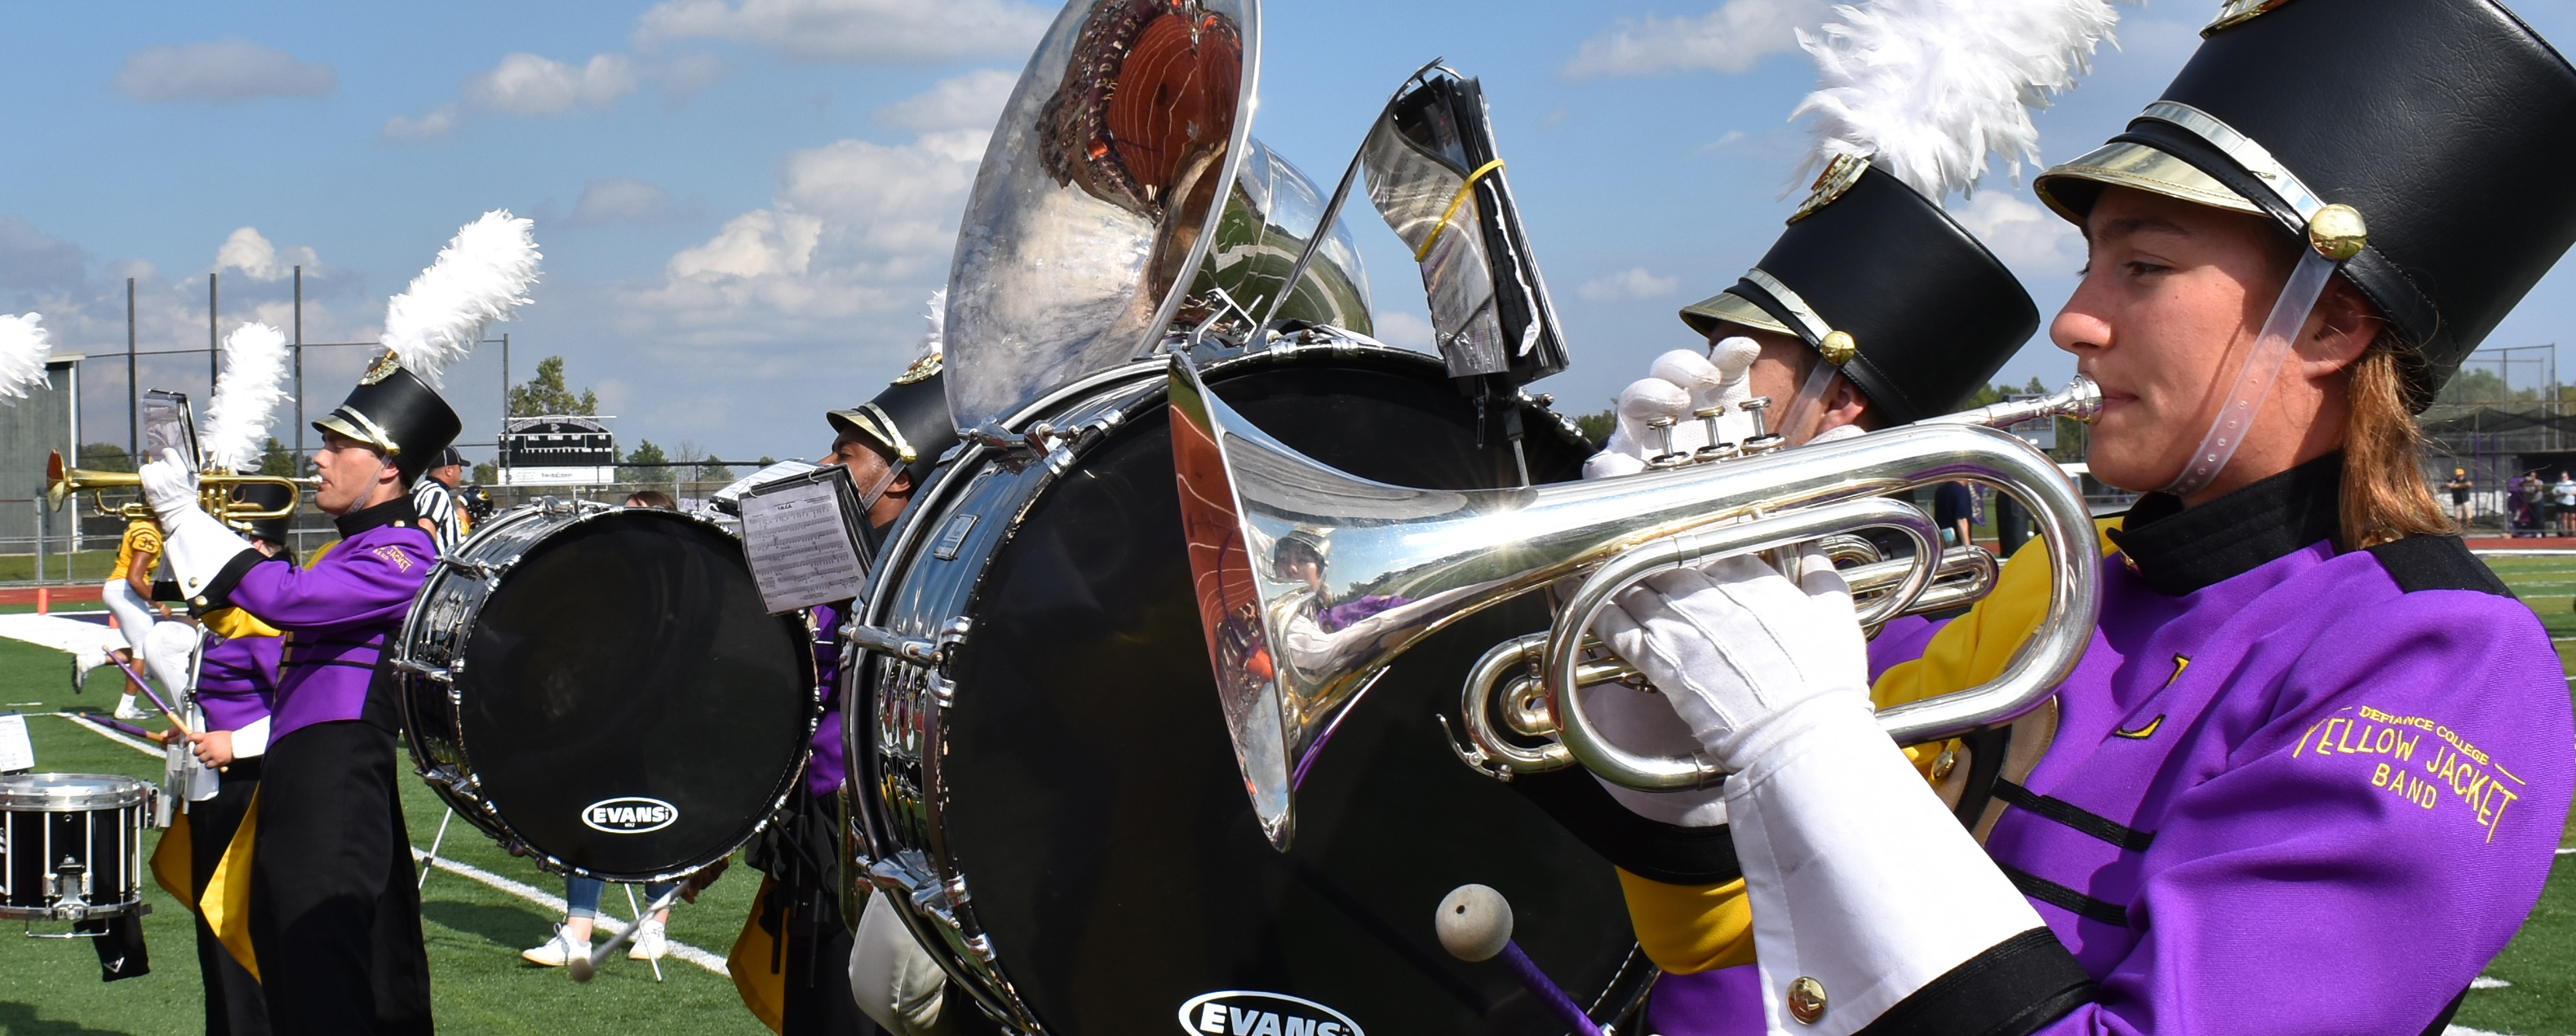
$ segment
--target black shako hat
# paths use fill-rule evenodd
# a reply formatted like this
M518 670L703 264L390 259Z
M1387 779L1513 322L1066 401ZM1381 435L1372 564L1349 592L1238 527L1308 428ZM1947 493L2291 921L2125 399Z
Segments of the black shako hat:
M1722 294L1681 309L1681 320L1705 336L1721 321L1796 337L1840 367L1891 426L1955 411L2031 338L2039 325L2037 307L2010 271L1942 208L1893 176L1847 155L1831 162L1789 224L1755 268Z
M342 404L311 424L320 431L337 433L376 447L394 461L407 489L437 462L462 429L460 418L435 390L402 365L394 353L386 352L361 377L358 384Z
M274 510L286 508L296 502L299 491L290 486L273 483L246 483L233 486L230 492L231 499L252 503L264 509ZM228 523L242 531L275 544L284 545L288 543L288 518L281 517L245 522Z
M872 400L854 408L828 411L826 416L835 433L856 432L899 466L918 488L942 454L959 441L945 393L941 353L932 353L915 362Z
M2034 187L2053 210L2080 224L2107 183L2271 218L2328 256L2419 351L2420 363L2407 364L2412 407L2421 412L2467 356L2576 240L2576 193L2567 183L2576 162L2576 68L2511 12L2491 0L2231 0L2204 33L2205 41L2161 97L2106 146L2041 174Z

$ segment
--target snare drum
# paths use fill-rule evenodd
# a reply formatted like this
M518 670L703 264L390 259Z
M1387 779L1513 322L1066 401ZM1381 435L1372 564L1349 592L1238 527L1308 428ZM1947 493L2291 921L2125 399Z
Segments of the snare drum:
M125 776L90 774L25 774L0 777L0 918L67 922L149 912L139 895L143 867L142 837L145 811L154 792L148 784Z
M1063 1036L1162 1033L1214 1003L1321 1031L1380 1034L1485 1033L1548 1024L1501 966L1462 964L1440 949L1432 918L1444 894L1469 881L1501 888L1514 903L1519 944L1599 1020L1615 1019L1640 998L1654 970L1636 950L1614 869L1514 790L1458 765L1434 713L1454 709L1468 667L1494 642L1548 626L1543 601L1518 601L1477 613L1411 650L1345 716L1301 784L1293 849L1277 853L1256 824L1221 713L1185 556L1165 403L1166 363L1154 360L1059 389L1006 424L1023 432L1041 422L1068 436L1045 457L1009 457L975 445L929 481L890 541L863 620L879 630L953 645L939 667L852 649L845 655L865 676L847 681L852 791L864 808L855 870L871 877L964 989L1009 1029ZM1478 416L1435 358L1309 331L1318 344L1289 343L1203 368L1218 394L1269 432L1322 462L1398 485L1461 489L1514 485L1517 465L1503 443L1477 441ZM1527 467L1538 481L1575 479L1589 446L1542 406L1525 402Z
M628 882L667 880L721 859L755 835L783 805L801 771L819 712L810 631L800 616L767 614L734 535L703 517L665 510L555 501L500 514L437 563L414 601L392 656L417 771L458 814L511 850L557 873Z

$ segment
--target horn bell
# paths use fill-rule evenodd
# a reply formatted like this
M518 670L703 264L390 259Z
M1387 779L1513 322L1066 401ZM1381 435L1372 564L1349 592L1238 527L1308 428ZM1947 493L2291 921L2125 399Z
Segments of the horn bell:
M1953 479L1993 484L2028 503L2056 564L2048 620L1996 681L1880 713L1882 724L1904 744L1944 738L2009 720L2041 703L2081 657L2099 609L2093 527L2083 499L2051 460L2011 434L1962 420L1933 421L1756 457L1597 481L1467 492L1400 487L1358 478L1304 456L1262 432L1210 392L1187 357L1174 355L1169 375L1174 463L1194 590L1224 717L1258 824L1274 847L1284 852L1294 837L1295 777L1320 738L1404 650L1462 617L1571 575L1595 578L1549 637L1548 700L1572 757L1617 783L1650 788L1688 787L1718 778L1696 759L1644 759L1615 748L1590 729L1557 669L1569 677L1589 619L1624 585L1672 565L1772 548L1854 528L1891 527L1914 539L1920 564L1872 608L1902 608L1929 585L1942 553L1928 517L1901 501L1868 499Z

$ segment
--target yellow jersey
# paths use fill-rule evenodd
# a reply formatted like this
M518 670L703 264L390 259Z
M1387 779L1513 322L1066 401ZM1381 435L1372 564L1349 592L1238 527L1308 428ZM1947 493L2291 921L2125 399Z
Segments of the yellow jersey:
M130 523L121 538L116 563L109 577L112 580L122 580L128 577L134 559L138 556L148 555L157 557L162 551L161 533L156 524L149 521L139 520Z

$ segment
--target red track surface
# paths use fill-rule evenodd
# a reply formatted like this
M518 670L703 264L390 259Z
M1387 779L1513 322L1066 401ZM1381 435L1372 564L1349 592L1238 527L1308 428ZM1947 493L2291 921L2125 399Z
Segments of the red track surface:
M14 587L0 588L0 605L11 604L37 604L39 588L45 590L48 600L53 603L98 602L101 598L102 584L94 582L64 586L38 587Z

